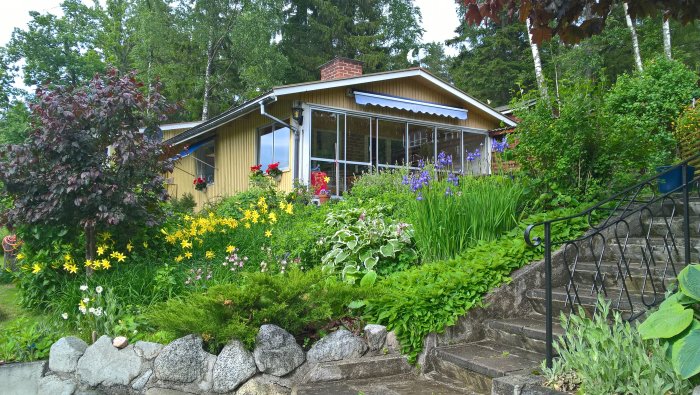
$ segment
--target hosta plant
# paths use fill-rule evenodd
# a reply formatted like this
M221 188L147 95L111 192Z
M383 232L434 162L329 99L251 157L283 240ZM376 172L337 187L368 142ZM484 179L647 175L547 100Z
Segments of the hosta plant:
M679 290L670 296L660 305L658 310L652 314L637 328L644 339L659 339L669 345L669 355L676 372L686 379L696 376L700 373L700 265L691 265L684 268L678 275Z
M374 284L378 274L385 274L398 270L405 269L417 259L417 255L413 247L413 230L410 224L393 221L386 218L383 212L384 208L380 206L372 209L354 208L330 214L325 221L327 226L338 229L326 242L331 243L331 250L322 257L322 265L324 273L335 273L340 271L343 280L353 284L359 279L362 286Z

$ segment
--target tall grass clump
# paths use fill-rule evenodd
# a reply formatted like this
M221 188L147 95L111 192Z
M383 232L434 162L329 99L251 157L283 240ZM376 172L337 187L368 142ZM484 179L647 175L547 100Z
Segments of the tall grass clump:
M435 165L426 165L417 173L404 179L417 195L411 206L411 222L414 226L416 246L425 260L451 259L481 241L492 241L517 225L516 213L523 194L523 188L509 177L500 176L478 177L460 176L448 170L452 160L441 153Z

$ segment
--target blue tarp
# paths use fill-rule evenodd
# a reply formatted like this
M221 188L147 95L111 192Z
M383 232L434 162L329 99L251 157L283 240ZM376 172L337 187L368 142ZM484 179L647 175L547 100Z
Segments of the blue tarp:
M182 158L183 158L191 154L200 148L204 145L213 140L213 138L209 138L195 143L190 145L190 146L183 150L177 155Z
M362 105L372 105L400 109L419 113L423 113L454 118L465 120L467 119L467 110L459 108L405 98L358 91L354 91L355 99L356 103Z

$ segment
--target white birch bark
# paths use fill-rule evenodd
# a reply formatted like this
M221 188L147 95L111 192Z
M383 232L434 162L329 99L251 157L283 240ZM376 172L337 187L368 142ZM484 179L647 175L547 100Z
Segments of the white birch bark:
M623 2L623 10L624 8L626 22L631 34L632 40L633 52L635 59L635 63L637 68L640 72L644 70L643 69L640 52L637 34L636 29L629 13L629 8L627 2Z
M666 57L670 60L672 59L671 44L671 34L669 20L668 18L664 18L662 27L663 35L663 40L664 50Z
M548 97L548 93L543 73L540 57L538 45L534 43L532 34L530 30L531 25L528 17L526 20L526 25L528 36L528 38L532 53L537 84L540 91L541 97L547 99Z
M204 90L203 100L202 117L201 121L207 121L209 114L209 105L211 85L211 77L212 67L214 52L212 46L212 39L210 38L207 45L207 62L205 71Z

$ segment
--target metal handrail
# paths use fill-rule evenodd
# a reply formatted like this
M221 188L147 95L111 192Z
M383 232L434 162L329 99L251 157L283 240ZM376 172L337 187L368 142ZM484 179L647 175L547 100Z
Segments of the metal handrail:
M690 190L693 184L697 184L700 198L700 177L689 179L689 163L700 158L698 154L614 195L577 214L544 221L530 225L525 229L524 238L527 244L534 247L544 244L545 284L545 300L546 362L548 367L552 367L553 349L552 246L563 245L565 273L568 277L565 306L569 308L569 317L576 304L582 305L577 282L575 276L579 259L582 253L587 251L593 256L595 265L591 294L608 294L605 283L607 274L601 271L606 254L614 253L619 254L616 264L615 281L621 281L621 288L618 292L617 308L629 302L630 313L627 319L631 321L639 317L644 312L636 312L627 282L633 280L630 268L633 250L629 245L633 216L638 215L641 229L646 229L644 236L645 245L640 248L642 256L640 266L644 274L639 302L648 309L660 303L659 293L665 286L666 275L676 275L675 259L679 252L677 242L679 238L673 227L677 192L681 192L684 205L683 216L684 265L691 263L690 232ZM553 242L552 237L552 224L585 217L591 230L577 239ZM652 231L656 215L653 210L655 205L670 202L674 205L670 216L661 212L661 220L655 225L662 225L664 232L661 251L654 245ZM659 179L680 168L682 173L681 185L663 194L657 194L656 187ZM655 284L655 277L659 252L665 261L660 284ZM617 250L606 251L608 240L605 232L613 232ZM649 282L654 297L649 301L644 294ZM543 236L532 237L532 230L543 227ZM566 252L574 250L575 255L573 261L568 261ZM601 222L593 223L600 217L599 212L607 215ZM589 250L582 251L581 245L588 243ZM601 243L601 251L596 251L596 242ZM645 225L645 215L650 222Z

